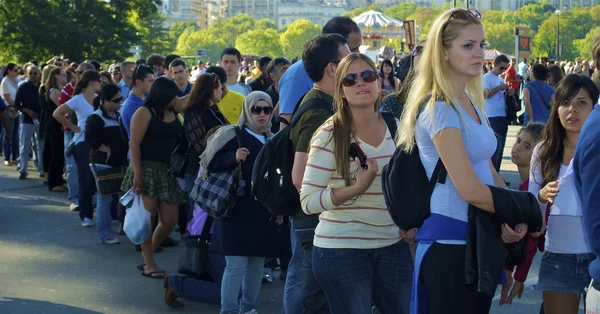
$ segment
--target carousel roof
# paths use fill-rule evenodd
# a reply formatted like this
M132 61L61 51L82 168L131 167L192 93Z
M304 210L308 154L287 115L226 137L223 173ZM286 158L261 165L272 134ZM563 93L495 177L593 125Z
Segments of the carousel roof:
M488 49L490 50L486 50L485 53L484 60L488 61L490 60L494 60L497 56L501 55L505 55L510 59L514 57L510 55L500 51L496 49Z
M359 15L352 19L361 29L364 32L399 32L403 27L403 21L390 17L378 11L370 10Z

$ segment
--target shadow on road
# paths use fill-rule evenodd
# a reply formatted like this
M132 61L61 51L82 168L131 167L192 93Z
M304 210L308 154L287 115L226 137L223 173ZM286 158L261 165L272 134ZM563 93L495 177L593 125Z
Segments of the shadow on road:
M96 314L101 312L94 311L63 304L51 303L53 302L35 300L18 298L0 297L0 312L5 313L34 313L55 312L59 312L65 314Z

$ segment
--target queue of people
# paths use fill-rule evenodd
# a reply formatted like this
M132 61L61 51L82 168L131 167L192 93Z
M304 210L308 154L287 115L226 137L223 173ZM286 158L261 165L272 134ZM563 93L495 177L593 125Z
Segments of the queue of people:
M259 313L261 284L272 282L272 271L278 264L286 281L282 313L489 313L497 287L501 286L501 306L522 295L527 274L537 250L543 251L537 290L542 291L544 313L577 313L581 299L588 293L588 313L594 313L600 290L597 286L597 208L598 179L593 170L599 148L589 121L598 121L598 88L587 75L561 73L540 64L534 65L521 89L514 63L505 56L497 57L490 72L483 74L486 39L481 14L473 9L451 9L440 15L432 24L426 41L418 43L407 60L408 66L400 81L393 62L383 61L379 68L368 56L358 53L362 36L357 24L348 17L334 17L323 28L323 32L306 43L301 60L293 64L285 58L261 57L248 84L238 77L243 66L241 52L231 46L223 51L219 66L204 67L190 76L182 57L153 55L137 65L128 61L103 73L93 60L67 68L57 60L42 71L32 63L25 66L26 80L18 83L18 67L10 63L1 84L2 98L9 106L3 139L4 166L17 166L21 179L26 179L30 152L33 146L34 165L52 192L68 192L69 209L79 212L82 227L95 227L100 242L113 245L121 242L111 223L124 217L118 196L131 190L151 215L152 232L140 245L143 263L135 267L147 278L164 280L167 306L184 306L177 298L221 305L221 313ZM273 215L253 194L253 172L263 148L278 130L287 128L290 133L291 161L288 171L298 196L294 216ZM403 230L393 218L397 205L386 202L384 183L403 179L386 177L385 166L398 159L416 157L433 189L420 191L428 200L428 216L419 224ZM182 238L210 233L210 247L202 262L206 277L176 274L160 267L153 255L175 241L169 237L178 225ZM191 197L208 174L237 172L236 201L225 219L215 219ZM521 178L518 190L510 190L499 173L513 99L522 104L525 119L510 154ZM105 192L101 187L103 173L109 169L121 174L120 191ZM185 147L184 167L174 171L172 161L182 142ZM200 230L188 226L200 216L203 222Z

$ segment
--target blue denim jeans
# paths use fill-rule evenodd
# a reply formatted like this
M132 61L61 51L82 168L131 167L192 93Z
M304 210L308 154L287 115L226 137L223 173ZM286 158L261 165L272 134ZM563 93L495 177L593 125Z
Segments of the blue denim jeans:
M2 142L3 148L4 160L7 161L17 160L19 152L19 123L18 119L9 120L9 131L12 136L11 142L6 142L6 132L2 132Z
M96 207L96 222L97 234L100 241L103 242L110 237L117 237L111 227L112 223L112 218L111 209L113 205L115 200L119 198L118 194L107 195L103 195L99 193L96 193L97 200ZM103 164L95 164L96 170L90 163L90 168L95 180L97 177L96 171L99 171L107 169L112 168L111 166Z
M68 191L68 200L70 204L79 205L79 196L78 173L77 166L73 155L69 156L65 155L65 159L67 179ZM65 151L69 147L74 135L72 131L68 130L64 132L64 143Z
M231 256L225 256L226 265L221 286L221 314L234 314L245 313L257 308L259 304L259 297L265 258L261 257ZM242 290L241 301L238 303L240 291L240 286Z
M81 221L85 218L93 219L93 201L92 199L96 190L94 177L90 169L89 164L90 148L88 144L84 142L80 142L75 145L73 156L76 162L79 176L78 180L79 188L79 202L80 210L79 214Z
M401 241L393 245L376 249L334 249L313 247L313 272L328 298L331 314L354 314L371 313L373 303L381 314L409 314L413 271L413 267L410 251L407 243Z
M506 117L491 117L489 119L490 125L492 129L496 136L497 142L497 147L495 152L491 159L495 169L499 173L502 161L504 148L506 143L506 139L508 130L508 122Z
M303 290L304 282L304 268L303 264L304 258L304 253L295 233L293 221L294 221L293 217L290 217L290 231L292 255L288 268L285 285L282 310L282 314L303 314L304 312Z
M29 159L29 155L33 146L34 152L34 164L39 161L41 165L41 157L41 156L37 150L39 146L36 142L39 134L39 126L34 124L20 123L19 130L20 152L19 165L19 169L20 173L25 173L27 170ZM38 164L38 169L40 170L40 174L43 174L42 166ZM39 156L40 158L36 158Z
M207 261L206 270L208 274L212 277L214 281L208 281L196 279L185 275L177 274L169 274L169 281L176 295L182 298L197 302L213 304L220 304L221 300L221 283L223 278L225 267L225 260L224 256L210 252L209 252Z

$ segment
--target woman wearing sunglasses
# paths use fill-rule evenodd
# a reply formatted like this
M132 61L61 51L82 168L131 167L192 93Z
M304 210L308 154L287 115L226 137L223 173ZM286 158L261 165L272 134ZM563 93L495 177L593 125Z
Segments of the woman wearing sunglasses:
M222 220L214 220L211 251L225 256L226 265L221 284L221 314L255 313L259 303L259 296L265 257L277 257L279 253L279 226L270 213L257 201L250 194L253 164L267 138L271 136L271 117L273 110L272 102L269 95L260 91L255 91L246 96L238 124L240 131L240 141L244 147L239 147L234 126L222 126L209 139L205 150L201 157L201 166L209 172L222 172L231 170L241 164L242 177L241 190L230 218ZM239 301L240 288L242 288L241 303Z
M352 54L345 57L337 67L334 100L335 114L316 131L312 139L300 195L302 208L305 213L310 215L319 214L319 223L315 231L313 254L313 272L327 297L332 314L370 313L373 303L382 314L408 313L411 293L411 283L413 271L408 243L401 240L403 235L390 216L382 194L381 180L377 178L395 150L394 140L380 112L380 84L375 65L365 54ZM364 153L362 162L349 156L351 148Z
M478 212L495 213L491 189L487 185L505 187L505 183L493 167L491 160L496 148L496 138L488 123L483 106L482 69L486 39L481 20L481 16L476 10L455 9L443 13L432 25L420 62L418 75L409 94L399 131L398 142L408 152L416 145L427 175L431 177L437 162L441 159L449 175L443 184L437 183L431 196L430 207L431 214L417 232L418 245L415 260L415 278L411 310L421 312L424 305L430 314L453 313L489 313L494 291L482 293L478 284L466 285L466 266L473 266L467 262L467 234L469 203L474 206ZM498 226L502 231L502 240L506 243L519 241L528 231L524 225L518 226L521 231L517 233L505 225ZM495 276L485 288L494 290L499 282L494 283L497 272L498 282L502 273L502 259L497 270L492 270L488 277L480 276L477 269L474 276L486 284L489 276ZM500 236L492 238L486 238L501 244Z
M87 119L86 124L85 140L91 149L91 160L90 169L97 180L97 172L115 167L124 167L127 158L128 146L128 140L122 135L119 120L120 114L117 112L121 105L122 98L120 88L114 84L107 84L102 87L99 97L100 103L99 108ZM111 228L111 207L117 205L119 194L103 195L97 192L96 221L97 233L99 240L103 243L112 244L116 244L120 242Z
M415 77L418 72L418 68L422 52L425 44L425 39L417 44L410 56L406 57L409 63L408 70L406 77L400 86L398 91L384 98L382 105L382 111L391 112L396 119L400 119L402 114L404 105L412 88Z

